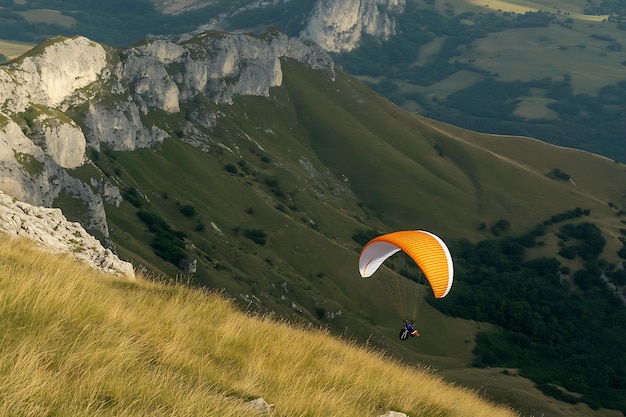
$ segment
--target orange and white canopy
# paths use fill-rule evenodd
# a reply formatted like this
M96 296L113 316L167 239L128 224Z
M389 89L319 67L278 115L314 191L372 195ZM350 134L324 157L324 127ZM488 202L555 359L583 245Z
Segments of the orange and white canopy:
M394 232L376 237L367 243L362 250L359 261L360 273L362 277L370 277L383 263L386 259L401 250L411 257L423 272L431 287L436 298L443 298L448 294L452 286L454 272L451 254L443 241L437 236L429 232L420 230Z

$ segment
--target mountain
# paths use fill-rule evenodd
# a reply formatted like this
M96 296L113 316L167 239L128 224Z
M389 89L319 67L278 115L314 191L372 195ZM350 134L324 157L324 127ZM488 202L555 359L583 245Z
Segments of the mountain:
M290 36L314 41L323 47L345 71L354 75L387 98L414 113L475 131L534 137L557 145L586 150L622 162L626 161L626 147L623 142L626 88L623 68L626 61L625 11L622 2L595 0L554 3L543 0L502 2L393 0L303 0L299 1L213 0L150 1L146 0L99 2L59 2L55 0L8 1L1 3L3 19L0 29L0 45L0 63L3 56L11 58L49 37L81 35L108 45L126 47L147 37L165 37L209 30L261 33L268 27L276 27Z
M127 48L112 48L84 37L54 38L0 68L1 191L33 205L60 207L67 218L79 222L105 245L147 275L225 291L240 306L251 311L276 314L288 320L325 326L331 331L387 350L397 357L440 367L451 380L471 382L530 414L543 407L527 400L528 387L510 383L503 394L500 379L465 366L472 363L522 369L520 375L532 377L543 391L569 402L622 410L622 365L610 349L622 349L624 304L616 297L623 287L622 273L625 166L589 152L555 146L529 138L480 134L412 114L385 99L336 66L330 56L319 47L270 30L261 35L209 32L172 39L150 39ZM419 228L432 231L450 244L458 279L445 302L433 302L426 290L416 318L422 339L409 345L396 338L402 316L387 298L381 280L358 277L357 255L369 236L388 231ZM517 340L518 359L543 353L558 355L543 323L568 330L556 345L568 359L582 358L575 368L552 369L534 356L520 364L496 350ZM535 286L507 294L482 292L486 287L506 289L514 286L479 283L523 277ZM419 282L404 281L409 289L422 288L414 267L397 257L388 267ZM607 331L599 319L585 323L586 331L572 331L572 316L581 312L615 324ZM564 295L563 306L576 300L579 311L544 304ZM601 369L605 382L586 381L598 372L598 361L612 364ZM505 329L501 341L483 335L495 328ZM548 375L537 374L534 363L549 371ZM533 329L511 327L533 322ZM536 291L549 283L551 292ZM503 303L516 295L526 299ZM497 318L498 310L512 319ZM588 345L591 336L602 343Z
M262 32L269 27L276 27L291 36L316 42L326 50L335 52L352 50L357 47L363 34L385 40L396 33L395 16L404 10L406 0L305 0L297 2L286 0L267 2L255 0L184 0L180 1L136 0L132 2L114 1L105 4L94 2L63 2L45 1L18 3L10 1L2 5L6 15L0 38L31 42L38 42L55 35L71 35L80 34L110 45L127 46L148 37L179 35L195 31L218 30L233 32Z

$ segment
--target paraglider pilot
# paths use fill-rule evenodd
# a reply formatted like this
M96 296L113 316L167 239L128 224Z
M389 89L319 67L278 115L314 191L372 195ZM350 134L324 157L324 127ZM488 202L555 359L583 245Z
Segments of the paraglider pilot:
M414 326L414 322L412 319L410 322L407 320L405 320L404 323L404 327L412 337L419 337L420 335L418 331Z

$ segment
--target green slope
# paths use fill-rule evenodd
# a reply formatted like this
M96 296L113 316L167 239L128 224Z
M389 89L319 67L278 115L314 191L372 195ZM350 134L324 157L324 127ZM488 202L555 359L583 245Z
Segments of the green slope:
M357 271L357 259L361 245L352 238L357 233L421 228L433 231L449 243L463 238L474 242L492 237L488 228L503 218L511 224L509 234L524 233L553 215L580 207L590 210L589 220L600 226L608 243L602 256L610 262L618 262L617 250L622 248L619 211L624 205L622 190L626 189L624 166L589 153L556 147L528 138L490 136L467 131L410 114L370 91L354 78L340 72L335 80L289 61L284 63L284 87L273 89L269 97L240 97L233 105L219 107L201 101L193 104L222 114L213 130L206 132L199 149L179 139L181 116L151 115L155 123L173 133L159 148L125 152L102 152L98 164L109 169L125 186L139 190L141 209L124 201L120 207L106 206L112 237L121 256L164 276L213 288L222 288L245 309L276 313L290 320L317 323L343 335L384 347L396 356L441 367L462 380L471 380L465 368L471 361L474 335L487 325L443 316L424 302L420 303L418 324L425 337L417 343L401 343L397 337L401 316L384 296L379 279L362 280ZM154 236L136 214L140 209L156 214L174 230L184 233L186 255L197 260L197 270L190 275L155 255L150 247ZM533 256L555 256L558 247L547 245L533 249ZM558 179L548 173L557 168L571 176L571 182ZM245 236L251 231L264 235L262 244ZM191 216L183 213L184 206L194 207Z
M355 266L360 246L351 236L362 230L386 231L421 228L433 231L446 240L465 238L475 241L491 236L478 226L507 219L513 232L524 232L553 215L578 207L591 210L590 220L602 224L607 240L606 259L617 261L621 221L612 206L623 207L622 190L626 188L624 166L588 153L561 148L530 139L481 135L414 116L381 98L347 75L339 73L336 82L324 75L287 61L285 68L285 87L274 90L269 98L241 97L234 105L221 108L223 115L201 151L173 137L157 149L114 154L111 162L121 174L119 179L148 198L143 209L153 211L166 220L173 229L187 233L188 252L199 261L193 281L238 292L255 288L268 308L291 312L291 301L298 305L307 320L321 315L321 311L347 311L362 319L380 300L368 296ZM135 214L138 209L125 201L120 208L108 207L113 239L121 254L173 277L181 271L154 256L148 247L153 236ZM259 245L244 236L249 229L265 232L267 244ZM546 175L557 167L573 179L569 182ZM196 212L191 218L181 214L180 205L192 205ZM348 317L342 316L334 326L342 329ZM292 294L281 287L283 282L300 294ZM169 120L163 117L159 123L167 125ZM362 291L357 300L352 291Z

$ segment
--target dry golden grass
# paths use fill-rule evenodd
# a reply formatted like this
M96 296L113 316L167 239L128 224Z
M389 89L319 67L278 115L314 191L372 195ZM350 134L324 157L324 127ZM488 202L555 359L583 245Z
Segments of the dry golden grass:
M367 347L337 338L319 329L297 327L270 317L253 317L238 310L222 295L190 288L180 284L162 284L139 277L138 282L128 282L96 272L66 256L53 255L34 248L29 241L0 238L0 416L251 416L260 413L244 404L258 396L275 405L270 414L276 416L378 416L392 409L413 416L515 416L509 408L488 403L469 390L448 384L432 372L401 363Z

